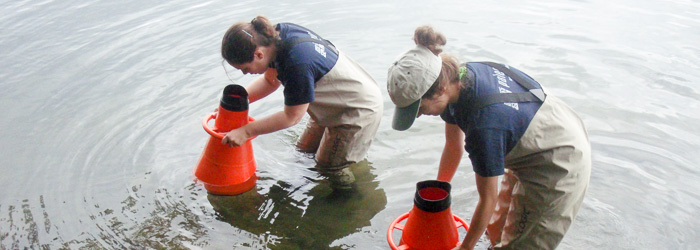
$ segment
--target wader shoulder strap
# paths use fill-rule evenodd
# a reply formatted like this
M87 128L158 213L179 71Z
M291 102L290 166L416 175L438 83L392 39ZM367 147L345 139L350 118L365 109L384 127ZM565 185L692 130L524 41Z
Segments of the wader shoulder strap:
M536 102L542 103L545 99L546 95L541 88L536 88L528 81L508 68L501 64L490 62L478 62L484 64L485 64L499 70L508 76L521 86L530 92L510 93L503 93L486 95L478 98L475 104L477 110L493 104L504 103Z

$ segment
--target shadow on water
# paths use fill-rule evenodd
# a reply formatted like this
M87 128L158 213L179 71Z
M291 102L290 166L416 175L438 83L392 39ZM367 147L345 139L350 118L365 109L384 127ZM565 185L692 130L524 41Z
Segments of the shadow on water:
M266 246L272 249L328 249L337 240L359 231L363 228L371 225L370 220L386 206L387 202L386 195L383 189L378 189L378 183L370 165L367 161L363 161L351 167L356 179L355 185L352 191L333 191L326 182L313 183L314 187L304 194L310 199L305 206L301 205L289 198L296 189L285 183L279 181L272 186L267 194L261 194L255 189L236 196L230 196L208 195L208 200L218 214L218 220L223 221L239 229L267 238L276 238Z

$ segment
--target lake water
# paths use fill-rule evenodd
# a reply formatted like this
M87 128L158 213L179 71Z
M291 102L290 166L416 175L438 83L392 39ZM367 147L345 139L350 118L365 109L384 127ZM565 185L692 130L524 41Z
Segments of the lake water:
M578 217L560 245L560 249L700 249L700 182L700 84L700 0L653 1L648 0L506 1L305 1L299 4L280 1L36 1L6 1L0 4L0 172L0 249L117 248L272 249L389 249L385 237L388 226L395 218L411 209L416 182L435 178L444 138L441 119L421 117L408 132L393 131L390 126L393 106L386 92L386 68L398 54L414 46L411 37L416 26L430 24L447 36L445 51L465 61L496 60L522 69L579 112L587 127L593 149L593 168L590 187ZM222 35L232 23L250 20L261 13L275 22L292 22L308 27L328 39L365 67L381 86L386 104L381 126L366 160L355 169L359 186L354 194L334 194L314 170L311 156L294 151L294 143L304 127L300 125L252 140L260 178L254 191L232 197L213 196L193 180L193 170L209 137L200 121L217 106L223 87L230 83L226 69L235 83L245 85L256 76L244 76L229 66L224 69L219 50ZM452 184L452 212L469 221L478 198L471 167L466 156ZM282 109L283 98L280 90L251 106L249 115L259 119ZM482 240L476 247L483 250L489 245Z

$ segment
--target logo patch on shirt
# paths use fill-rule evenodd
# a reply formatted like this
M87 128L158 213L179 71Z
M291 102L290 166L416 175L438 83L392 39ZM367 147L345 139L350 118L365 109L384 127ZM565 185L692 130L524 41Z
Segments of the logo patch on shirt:
M314 42L316 52L317 52L323 56L325 59L326 55L325 46L324 46L321 44L319 44Z

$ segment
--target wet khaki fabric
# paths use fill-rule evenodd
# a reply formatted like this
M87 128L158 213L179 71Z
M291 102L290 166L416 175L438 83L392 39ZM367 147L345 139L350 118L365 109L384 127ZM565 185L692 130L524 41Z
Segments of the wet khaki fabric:
M496 210L487 229L488 234L495 249L553 249L557 247L579 211L589 182L591 170L591 149L587 134L582 121L574 111L558 98L549 95L534 117L523 136L514 149L506 155L506 172L502 179Z
M310 105L308 111L310 118L304 131L297 144L302 152L316 152L316 159L321 170L335 171L343 168L350 164L363 160L377 131L383 110L383 100L377 82L358 64L353 60L340 51L338 60L333 68L317 82L314 90L315 100Z

